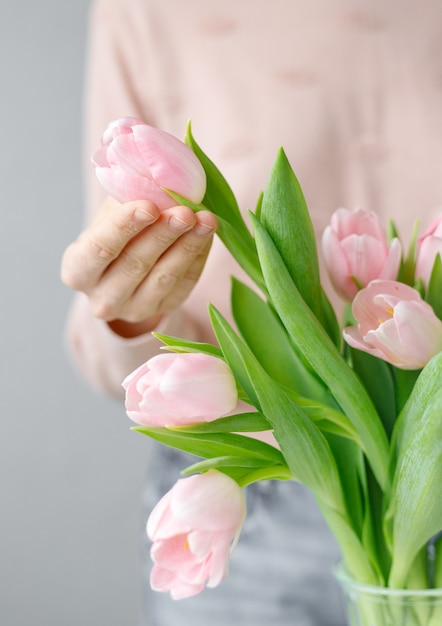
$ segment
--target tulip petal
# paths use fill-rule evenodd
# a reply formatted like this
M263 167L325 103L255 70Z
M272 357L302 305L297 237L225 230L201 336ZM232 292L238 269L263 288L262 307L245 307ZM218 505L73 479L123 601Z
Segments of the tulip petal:
M322 239L322 244L323 254L332 284L338 294L343 298L350 301L354 298L358 290L357 286L352 279L347 257L342 248L340 242L335 233L329 226L324 231Z
M222 359L206 354L197 353L156 355L122 382L126 392L126 412L134 422L147 426L180 426L211 421L228 414L235 410L238 400L238 393L235 379L231 370Z
M385 280L395 280L398 275L400 265L402 256L402 246L399 239L395 238L391 241L390 245L387 258L385 261L384 266L379 274L378 278Z
M442 255L442 238L428 237L420 243L417 255L415 273L415 279L421 278L425 284L427 286L430 279L431 273L437 254Z
M219 471L211 470L204 474L177 481L170 506L174 516L193 528L204 528L208 530L224 531L232 528L232 519L241 525L245 515L245 503L242 491L234 480Z
M344 209L338 209L332 216L330 224L325 230L322 240L322 247L327 268L332 284L340 296L349 301L354 298L360 286L365 287L373 280L381 277L387 279L396 279L401 259L401 247L398 240L393 240L390 248L388 244L386 234L376 214L359 209L352 211Z
M386 255L386 248L385 243L365 234L361 235L352 234L341 241L341 245L347 257L348 266L351 270L351 274L356 277L359 283L363 285L367 285L372 280L378 277L383 267L383 262Z
M213 587L220 583L227 574L232 542L236 542L245 516L245 504L243 492L236 482L228 476L216 470L210 470L205 474L201 474L178 480L173 487L160 501L152 512L147 523L147 534L154 542L151 549L151 555L154 565L151 574L151 587L159 591L170 591L172 598L178 599L197 594L207 585Z
M96 168L96 175L98 180L109 194L121 203L143 199L149 199L162 210L175 206L176 202L167 194L158 187L152 180L134 175L127 172L120 167L114 166L111 168Z
M201 201L205 193L206 183L205 173L201 164L191 149L185 144L170 134L147 125L140 125L133 128L135 144L142 158L149 170L152 178L159 186L171 189L181 195L197 203Z
M177 204L171 197L162 189L168 189L194 203L200 203L206 192L206 177L204 169L193 151L185 144L172 135L141 122L135 118L121 118L110 123L102 138L102 148L92 155L92 161L96 167L97 178L109 194L121 202L142 199L151 200L162 211Z
M358 324L357 328L353 327L344 329L344 338L351 346L369 353L403 369L422 369L430 359L442 349L442 322L438 319L430 305L423 301L417 291L409 286L395 281L375 280L357 294L353 303L353 314Z

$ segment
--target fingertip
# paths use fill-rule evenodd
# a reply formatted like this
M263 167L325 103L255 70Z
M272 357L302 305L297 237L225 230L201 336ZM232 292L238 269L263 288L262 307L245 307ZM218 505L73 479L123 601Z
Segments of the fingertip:
M196 214L197 224L203 226L207 229L208 228L215 231L218 227L218 222L217 218L214 213L207 210L201 211Z
M125 205L128 209L130 214L137 222L141 222L145 224L149 224L152 223L158 219L160 215L160 211L156 205L151 202L147 200L141 200L128 203Z
M196 222L196 215L193 210L188 207L180 205L175 206L164 210L162 213L169 224L171 220L180 222L186 224L188 228L192 228Z

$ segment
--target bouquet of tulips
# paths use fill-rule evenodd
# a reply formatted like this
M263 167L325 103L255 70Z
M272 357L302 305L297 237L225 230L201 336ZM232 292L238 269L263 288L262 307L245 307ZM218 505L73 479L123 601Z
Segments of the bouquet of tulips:
M104 134L103 146L93 158L101 182L118 200L149 198L162 207L180 203L195 210L208 209L218 216L220 239L254 283L253 289L233 277L231 299L234 327L210 303L208 312L218 345L191 342L177 337L159 336L166 350L140 367L124 380L127 413L140 433L199 457L156 506L147 522L154 564L151 577L152 588L183 598L219 584L227 574L230 556L246 516L243 488L260 480L297 480L311 490L342 551L343 566L348 574L361 583L396 588L442 587L442 546L437 536L442 529L442 301L442 215L419 238L417 224L406 253L393 223L383 227L373 212L338 209L323 234L322 246L332 283L348 304L341 326L320 282L316 238L302 191L282 148L277 154L267 185L250 217L252 229L247 226L227 181L195 142L189 125L185 143L129 117L114 122ZM266 431L275 437L267 443L254 435Z

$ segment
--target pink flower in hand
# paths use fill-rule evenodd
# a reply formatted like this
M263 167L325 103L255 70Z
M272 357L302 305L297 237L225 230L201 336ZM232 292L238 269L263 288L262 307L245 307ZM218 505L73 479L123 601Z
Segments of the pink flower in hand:
M430 225L418 240L415 275L416 279L421 278L425 285L428 285L435 259L438 253L442 256L442 215L439 215Z
M374 213L358 209L352 211L341 208L333 214L329 226L325 229L322 239L322 248L328 272L333 285L339 295L347 301L352 301L359 288L367 286L371 280L378 279L393 280L397 278L401 257L401 246L398 239L393 239L389 247L387 241L386 234L378 218Z
M166 353L155 356L137 369L122 382L126 392L126 410L129 417L138 424L149 426L176 426L214 420L233 411L238 404L238 397L235 379L228 365L221 358L199 353L188 353L182 354Z
M151 586L155 591L170 592L173 599L185 598L200 593L206 586L215 587L227 576L230 555L238 539L246 513L245 500L242 490L234 480L219 471L211 470L206 473L178 480L170 491L161 499L152 512L147 523L147 534L153 542L151 553L154 564L151 574Z
M92 162L95 166L97 178L109 194L120 202L143 199L150 200L162 210L177 204L163 189L168 189L195 203L201 202L206 190L206 178L204 170L199 160L190 148L174 136L131 117L125 117L112 122L102 136L102 147L92 155Z
M408 285L394 281L375 280L357 294L353 302L353 313L358 325L344 329L344 337L347 343L353 347L371 354L403 369L421 369L435 355L442 350L442 323L435 314L431 306L421 299L420 294Z

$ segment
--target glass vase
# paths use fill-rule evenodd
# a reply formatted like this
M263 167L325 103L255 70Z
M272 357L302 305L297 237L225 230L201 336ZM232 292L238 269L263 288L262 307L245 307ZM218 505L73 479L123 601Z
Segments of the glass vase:
M338 567L334 572L343 589L346 603L348 619L348 626L442 626L442 589L405 590L371 586L356 581L347 575L342 568Z

